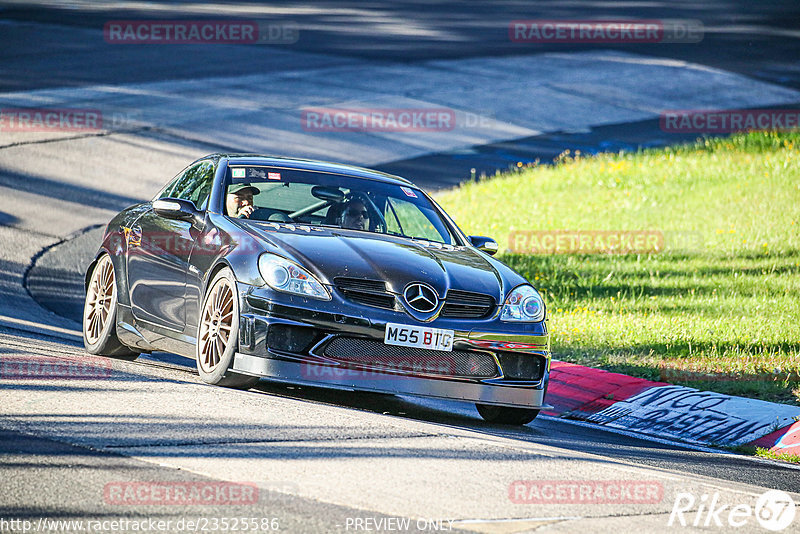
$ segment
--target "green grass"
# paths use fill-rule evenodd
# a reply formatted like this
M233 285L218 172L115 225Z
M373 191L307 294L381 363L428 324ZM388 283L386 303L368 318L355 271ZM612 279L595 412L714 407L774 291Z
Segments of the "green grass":
M468 234L490 235L498 240L501 251L509 248L511 231L575 230L656 231L664 235L664 250L654 254L501 254L499 258L524 275L541 290L548 305L554 358L656 380L773 401L800 404L800 133L770 133L760 132L700 141L696 144L624 154L607 154L591 157L565 153L555 165L523 167L517 172L497 176L435 195L442 205Z
M776 453L760 447L755 450L755 455L759 457L776 460L787 462L795 464L800 464L800 456L794 454L786 453Z
M730 451L736 453L759 457L767 459L796 464L800 464L800 455L798 455L791 453L774 452L766 448L743 444L745 445L729 446L723 446L722 448Z

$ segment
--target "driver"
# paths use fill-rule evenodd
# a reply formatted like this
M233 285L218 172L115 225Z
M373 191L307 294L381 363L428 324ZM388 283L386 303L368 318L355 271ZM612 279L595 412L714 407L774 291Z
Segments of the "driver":
M366 231L369 227L369 214L363 201L358 199L354 199L346 203L342 213L341 226L343 228Z
M228 188L228 193L226 197L226 210L229 216L239 218L249 218L255 209L254 202L254 196L260 193L259 189L247 183L242 184L237 184L233 185Z

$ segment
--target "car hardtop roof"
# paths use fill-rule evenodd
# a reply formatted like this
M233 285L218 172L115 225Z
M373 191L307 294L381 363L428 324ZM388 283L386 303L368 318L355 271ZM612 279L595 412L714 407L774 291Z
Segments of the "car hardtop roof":
M272 166L311 171L335 173L405 186L409 185L418 187L410 181L404 178L374 170L345 164L324 161L253 154L213 154L200 159L219 158L227 158L229 165L247 165Z

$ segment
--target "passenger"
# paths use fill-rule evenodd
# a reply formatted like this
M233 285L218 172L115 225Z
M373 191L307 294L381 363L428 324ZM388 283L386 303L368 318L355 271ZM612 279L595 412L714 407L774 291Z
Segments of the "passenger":
M353 199L346 204L342 213L341 227L343 228L359 230L369 230L369 214L364 203L361 200Z

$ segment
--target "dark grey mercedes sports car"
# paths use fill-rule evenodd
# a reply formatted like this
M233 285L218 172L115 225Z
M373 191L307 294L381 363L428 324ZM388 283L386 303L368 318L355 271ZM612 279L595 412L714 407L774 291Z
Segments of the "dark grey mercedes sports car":
M465 235L429 195L405 179L362 168L324 162L240 154L213 154L190 164L150 201L125 209L108 224L100 250L87 271L83 326L85 345L89 353L132 359L140 352L166 351L196 358L199 376L208 383L248 389L261 378L328 387L443 398L475 402L481 416L490 421L522 425L532 420L545 405L550 356L545 306L538 292L523 277L492 257L498 247L492 239Z

